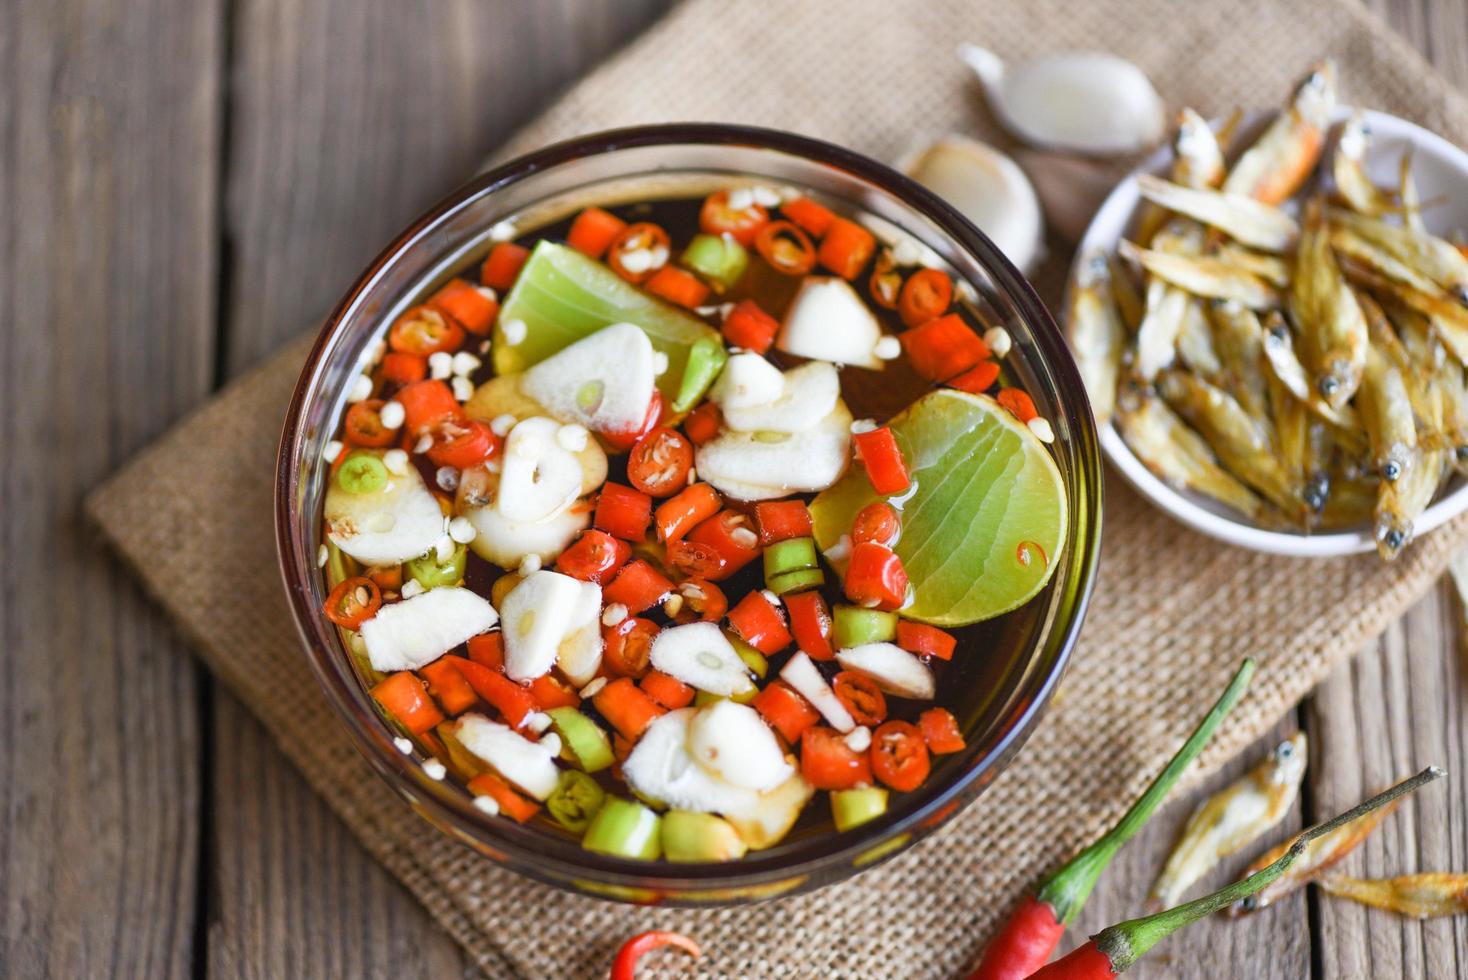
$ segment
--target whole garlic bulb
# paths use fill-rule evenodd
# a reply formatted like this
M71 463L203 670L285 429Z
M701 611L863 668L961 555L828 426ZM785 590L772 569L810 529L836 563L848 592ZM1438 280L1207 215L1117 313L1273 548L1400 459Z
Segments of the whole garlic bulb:
M1166 124L1164 103L1142 70L1125 59L1103 52L1070 52L1048 55L1016 64L1007 64L992 52L974 45L962 44L957 54L979 77L995 115L1014 135L1033 145L1095 155L1131 154L1156 144L1164 135Z

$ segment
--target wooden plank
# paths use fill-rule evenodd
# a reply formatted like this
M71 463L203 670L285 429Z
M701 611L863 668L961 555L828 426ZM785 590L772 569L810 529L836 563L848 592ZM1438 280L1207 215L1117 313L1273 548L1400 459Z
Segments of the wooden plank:
M1270 913L1251 916L1237 921L1214 915L1191 925L1186 933L1162 944L1129 971L1127 976L1155 980L1214 980L1221 977L1248 977L1252 980L1289 980L1310 975L1310 942L1304 895L1296 895ZM1233 781L1294 731L1293 720L1286 720L1194 791L1166 806L1120 853L1102 879L1062 946L1063 952L1113 922L1144 914L1143 905L1151 886L1197 802ZM1263 848L1285 838L1301 826L1301 803L1297 800L1287 817L1256 846L1226 860L1187 893L1190 899L1228 884Z
M1432 762L1449 771L1449 780L1427 788L1388 819L1339 869L1344 873L1376 878L1420 871L1468 870L1468 797L1461 780L1468 767L1463 661L1456 647L1458 609L1441 589L1422 601L1350 665L1334 674L1308 703L1307 718L1315 742L1310 775L1313 819L1330 814ZM1417 922L1319 894L1314 899L1319 931L1319 960L1324 978L1372 976L1463 976L1468 970L1468 922L1461 917Z
M0 0L0 355L0 555L0 924L0 975L12 977L188 976L193 938L199 807L198 671L159 615L79 524L81 494L207 392L212 373L221 7L215 0L52 0L43 4Z
M230 160L227 194L230 254L225 295L227 370L234 374L324 313L368 259L415 214L471 175L485 156L552 94L667 8L668 0L588 5L578 0L363 4L342 0L304 4L288 0L249 0L238 4L233 37ZM211 976L307 976L402 977L404 969L435 977L465 970L460 952L411 896L354 843L336 819L228 697L220 694L215 720L214 845L210 859L217 885L211 905L208 966Z

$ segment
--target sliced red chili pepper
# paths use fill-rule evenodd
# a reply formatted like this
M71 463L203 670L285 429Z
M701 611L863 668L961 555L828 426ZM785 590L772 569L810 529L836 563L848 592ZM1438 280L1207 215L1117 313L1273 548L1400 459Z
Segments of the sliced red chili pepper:
M902 286L897 305L899 315L906 326L915 327L927 322L945 313L951 303L953 294L953 282L943 270L931 268L922 268L913 273Z
M661 227L652 223L640 222L627 226L612 242L605 257L607 264L624 279L634 283L643 283L657 270L651 265L628 268L623 262L629 253L649 252L661 248L666 254L670 248L669 234Z
M357 630L367 620L373 617L382 604L381 593L376 583L366 577L358 576L343 580L329 594L324 605L325 614L333 623L346 629Z
M628 677L622 677L610 682L594 695L592 700L598 712L625 738L635 742L657 716L667 713L665 709L651 698Z
M902 275L890 253L883 251L877 256L869 282L869 291L875 304L887 309L897 309L903 282Z
M626 606L630 614L637 614L659 603L673 588L673 583L647 561L640 559L635 559L625 565L609 585L604 589L603 597L605 604L619 603Z
M486 772L472 778L467 784L468 791L476 796L486 796L495 800L501 813L520 823L524 823L533 818L540 808L539 804L523 797L495 774Z
M602 208L590 207L580 212L574 220L567 234L567 244L592 258L599 259L626 226L626 222Z
M724 319L721 330L730 345L763 354L771 347L780 323L767 313L753 299L746 299L739 302Z
M643 285L647 291L676 305L689 309L693 309L703 305L708 297L711 288L691 272L669 265L665 265L655 271Z
M891 547L897 538L900 528L900 520L895 508L882 500L868 505L858 512L853 522L851 533L852 543L857 544L869 542Z
M483 285L499 290L508 290L513 286L525 262L529 256L529 250L522 246L509 242L499 242L493 247L482 265L480 278Z
M640 679L648 671L651 644L658 634L660 628L653 621L643 618L629 617L612 626L603 628L604 650L604 663L617 674Z
M726 577L727 560L711 545L679 539L675 539L666 545L666 562L686 578L700 578L712 581Z
M435 465L464 469L472 468L497 456L501 447L501 441L488 424L477 420L455 421L440 422L435 435L435 442L427 451L427 456Z
M634 445L656 429L661 421L665 405L660 393L654 389L647 411L635 431L608 431L601 433L604 440L616 451L625 451L631 449Z
M1009 411L1021 422L1026 423L1039 416L1033 401L1027 393L1020 389L1011 387L1001 390L996 397L997 402Z
M834 656L834 648L831 640L833 625L831 613L823 596L816 589L788 594L783 599L790 621L790 630L798 647L814 660L831 660Z
M696 620L716 622L722 619L728 610L728 601L722 589L706 578L691 578L677 586L677 594L683 598L683 605L677 617L680 622L687 622Z
M383 357L381 364L382 377L386 380L401 385L407 385L427 378L428 368L426 357L395 351L388 351Z
M705 402L691 412L685 419L683 423L684 432L688 440L695 445L701 445L716 438L722 425L722 415L717 405L712 402Z
M998 380L1000 375L1000 366L994 360L983 360L969 370L949 379L946 383L952 387L974 394L986 393Z
M933 626L901 619L897 625L896 638L897 645L904 649L917 654L933 656L943 660L950 660L956 648L957 639L953 635Z
M691 529L717 513L720 506L720 495L709 483L694 483L659 505L654 516L659 541L666 544L680 539Z
M503 637L500 631L472 636L466 643L469 659L476 663L497 671L504 671Z
M795 198L781 204L781 210L785 217L792 221L816 238L823 237L837 216L831 210L808 198Z
M578 539L557 558L555 565L557 571L580 580L605 585L631 556L631 548L627 543L602 530L591 529L582 533Z
M394 397L404 408L405 420L403 430L405 437L415 439L425 431L448 419L462 418L463 411L449 386L441 380L426 380L404 386Z
M669 497L687 487L687 476L693 465L694 456L692 446L684 436L670 428L660 427L647 434L633 446L627 462L628 478L637 489L654 497Z
M661 706L671 711L680 709L691 704L696 696L695 689L671 676L656 670L649 670L639 683L643 691Z
M841 790L872 783L872 769L869 753L857 753L848 746L843 735L832 728L821 726L807 728L802 734L800 742L800 763L802 776L816 789Z
M380 413L386 402L380 399L370 399L351 405L347 412L343 424L343 439L351 445L372 448L381 448L391 445L397 436L396 430L386 429L381 420Z
M444 716L427 692L424 682L412 672L402 671L390 675L371 689L370 693L386 712L396 719L410 732L417 736L429 731L444 720Z
M619 950L612 966L610 980L634 980L636 964L643 955L651 950L670 945L678 948L696 958L701 955L701 950L695 942L687 937L675 932L654 930L639 934L628 940Z
M718 580L723 580L761 556L758 536L746 514L732 509L726 509L700 523L684 536L687 541L711 546L721 554L726 563L725 567Z
M647 494L621 484L608 482L603 487L598 499L593 521L595 526L624 540L636 542L644 540L652 512L652 498Z
M780 610L759 590L747 594L728 612L728 621L736 633L747 643L766 655L771 655L788 647L793 640Z
M501 673L476 662L448 654L443 658L454 665L482 699L498 711L511 728L520 728L531 714L538 710L537 702L529 690Z
M699 222L701 230L707 234L719 236L727 234L746 248L753 243L757 234L769 221L769 215L765 208L754 202L739 210L729 207L729 191L718 191L706 198L701 208Z
M440 310L425 304L410 309L397 318L389 332L388 343L393 350L425 357L441 351L455 351L464 343L465 329L449 315Z
M967 371L990 356L989 348L978 334L958 314L954 313L935 318L900 335L900 341L911 365L917 373L932 381L943 382Z
M853 546L850 560L843 583L846 596L853 602L866 607L893 610L902 606L906 600L908 577L898 556L890 549L874 543L861 543Z
M454 665L451 658L443 657L420 668L419 673L427 683L430 692L449 716L456 716L474 705L478 699L476 692Z
M793 223L786 221L772 221L761 229L755 241L756 250L767 263L778 272L792 276L805 275L814 268L817 255L816 248L803 230Z
M581 700L577 692L565 682L550 674L545 674L529 682L529 691L542 711L547 711L560 707L578 707Z
M755 518L758 526L761 543L767 546L788 539L812 536L812 516L806 504L799 500L759 502L755 506Z
M791 745L798 743L804 732L820 720L820 714L804 697L780 680L772 682L759 692L750 705Z
M930 751L939 754L949 754L961 751L965 748L965 743L955 718L949 711L938 706L924 711L920 716L919 723L922 735Z
M871 761L873 773L878 780L896 790L907 792L917 789L928 776L930 769L929 751L919 730L910 723L894 720L883 724L872 734Z
M852 439L858 457L864 465L869 481L876 492L883 495L893 495L905 492L912 485L906 464L893 432L889 426L882 426L872 430L855 434Z
M847 280L855 279L875 251L875 238L872 233L858 223L837 217L828 227L822 239L817 258L821 265Z
M887 717L887 706L884 694L874 681L869 678L851 671L842 671L836 675L832 682L833 691L859 725L872 726L880 724Z
M493 291L460 278L455 278L435 292L428 300L429 305L445 313L466 330L477 335L484 335L489 333L499 309L498 301Z

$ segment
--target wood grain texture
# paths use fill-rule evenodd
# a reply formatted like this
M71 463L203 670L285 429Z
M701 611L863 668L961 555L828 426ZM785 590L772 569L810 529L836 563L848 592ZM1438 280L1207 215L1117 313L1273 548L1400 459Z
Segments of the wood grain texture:
M1127 976L1152 980L1210 980L1223 977L1248 977L1252 980L1292 980L1310 975L1311 944L1303 893L1284 902L1272 912L1236 921L1215 916L1196 922L1186 933L1162 944L1134 966ZM1163 808L1139 835L1120 852L1072 928L1062 951L1110 924L1144 914L1143 902L1197 802L1231 783L1295 730L1294 721L1288 719L1192 792ZM1192 899L1231 882L1259 851L1285 838L1302 826L1302 806L1298 798L1285 818L1256 845L1221 862L1213 872L1190 889L1185 898Z
M511 0L361 4L355 1L240 0L234 14L227 208L229 249L223 319L226 371L236 374L324 313L376 251L421 210L462 183L510 132L560 89L670 6L669 0L604 3L556 0L527 4ZM207 861L217 881L209 908L208 974L217 977L322 976L385 977L452 975L469 970L459 950L412 897L359 846L236 703L220 691L214 726L213 847Z
M86 0L0 1L0 348L0 634L0 977L188 976L199 852L200 751L197 697L200 670L119 567L103 561L80 523L80 495L208 392L212 364L220 69L219 5L211 0L142 0L124 5Z

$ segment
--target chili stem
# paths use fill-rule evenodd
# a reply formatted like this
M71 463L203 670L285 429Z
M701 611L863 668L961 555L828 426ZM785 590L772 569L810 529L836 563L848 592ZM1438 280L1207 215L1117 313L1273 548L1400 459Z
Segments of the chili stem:
M1040 886L1036 896L1039 901L1049 904L1062 924L1070 924L1079 912L1106 867L1123 844L1136 834L1163 801L1179 777L1201 751L1222 721L1245 691L1255 669L1255 661L1249 657L1241 663L1225 691L1185 743L1116 825L1075 857Z
M1115 973L1121 973L1157 943L1176 930L1254 893L1280 877L1305 850L1309 843L1370 812L1444 775L1444 771L1435 765L1424 770L1328 821L1303 832L1285 854L1271 864L1252 875L1212 894L1159 913L1113 925L1095 936L1093 942L1109 959Z

